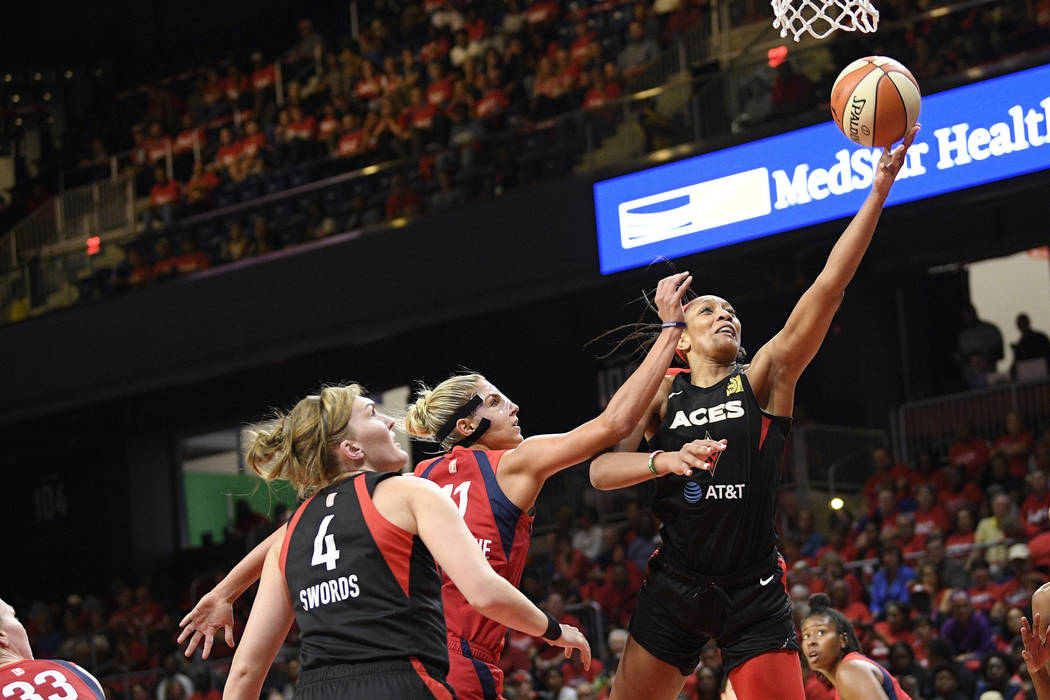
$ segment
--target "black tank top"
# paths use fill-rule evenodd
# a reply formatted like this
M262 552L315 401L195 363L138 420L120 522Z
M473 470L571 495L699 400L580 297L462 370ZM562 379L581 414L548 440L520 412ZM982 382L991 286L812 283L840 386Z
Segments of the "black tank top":
M791 419L767 415L760 408L740 364L729 376L711 387L693 386L687 373L676 376L668 393L667 411L651 444L654 450L676 451L693 439L727 440L727 448L716 457L712 471L694 470L693 476L668 475L650 481L654 488L652 511L661 522L662 553L671 557L679 566L699 575L722 576L749 568L770 555L779 539L775 529L774 516L781 466Z
M441 579L432 556L418 536L406 532L384 518L375 508L371 497L380 481L399 476L395 473L366 473L339 482L320 491L300 507L289 524L280 558L301 636L301 668L305 670L340 664L417 659L443 680L448 671L447 641L441 596Z

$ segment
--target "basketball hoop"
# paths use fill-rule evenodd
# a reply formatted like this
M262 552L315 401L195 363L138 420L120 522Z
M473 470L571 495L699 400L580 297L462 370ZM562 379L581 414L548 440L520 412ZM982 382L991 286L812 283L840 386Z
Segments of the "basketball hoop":
M879 13L870 0L770 0L775 16L773 27L780 30L780 37L786 37L790 32L797 43L803 33L807 32L816 38L823 39L836 30L870 33L876 31L878 23Z

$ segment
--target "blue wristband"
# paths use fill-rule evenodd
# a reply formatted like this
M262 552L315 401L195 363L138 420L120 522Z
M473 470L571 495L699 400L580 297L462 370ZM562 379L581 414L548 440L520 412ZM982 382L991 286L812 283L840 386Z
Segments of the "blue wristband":
M661 328L686 328L687 324L682 321L668 321L661 324Z

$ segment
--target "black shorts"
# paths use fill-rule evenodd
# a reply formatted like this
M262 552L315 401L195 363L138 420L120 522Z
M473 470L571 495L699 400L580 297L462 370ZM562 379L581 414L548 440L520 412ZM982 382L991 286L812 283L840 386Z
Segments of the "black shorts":
M649 571L641 589L630 626L630 634L644 649L657 658L678 668L683 675L690 675L697 666L703 646L712 638L716 639L722 655L723 665L727 673L749 659L769 651L801 649L793 623L791 602L782 582L784 571L783 561L775 551L768 561L734 577L704 577L691 575L659 553L650 560Z
M441 673L425 668L417 661L393 661L339 665L304 671L300 673L294 698L298 700L343 700L353 698L376 700L455 700L456 696Z

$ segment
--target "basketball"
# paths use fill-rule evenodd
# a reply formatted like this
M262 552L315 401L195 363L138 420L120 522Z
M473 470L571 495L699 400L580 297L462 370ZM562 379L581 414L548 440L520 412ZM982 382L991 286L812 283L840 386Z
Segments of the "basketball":
M886 147L902 139L916 122L920 111L921 95L918 84L908 69L896 60L880 56L869 56L852 62L837 77L831 91L830 106L834 122L848 138L861 145L871 147Z

